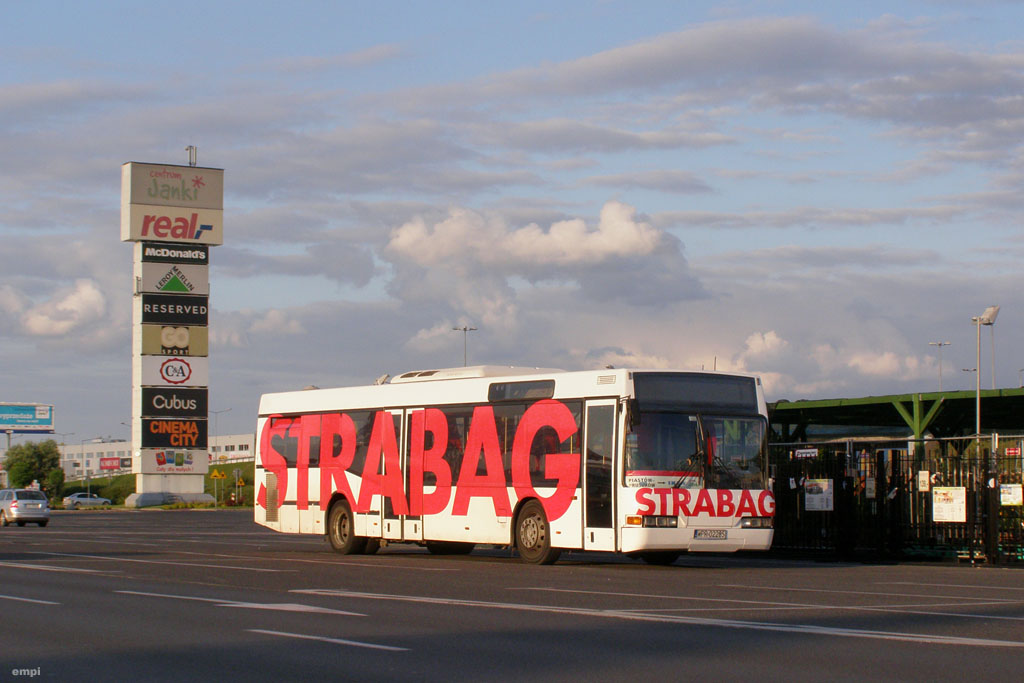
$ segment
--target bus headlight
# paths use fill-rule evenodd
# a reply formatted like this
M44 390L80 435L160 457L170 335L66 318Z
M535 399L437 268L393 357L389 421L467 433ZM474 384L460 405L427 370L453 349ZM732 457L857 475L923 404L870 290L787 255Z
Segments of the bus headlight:
M649 515L643 517L643 527L670 528L674 528L678 526L678 518L674 516L665 516Z
M758 529L773 528L773 518L769 517L745 517L741 519L741 528Z

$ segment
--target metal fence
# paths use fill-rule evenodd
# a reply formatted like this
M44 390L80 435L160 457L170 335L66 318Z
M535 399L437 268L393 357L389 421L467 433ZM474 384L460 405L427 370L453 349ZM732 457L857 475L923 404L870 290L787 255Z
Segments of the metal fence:
M769 460L777 506L773 549L819 551L850 559L953 558L969 561L1007 564L1024 562L1024 508L1021 504L1024 436L987 435L981 438L902 440L848 440L810 443L774 443L769 446Z

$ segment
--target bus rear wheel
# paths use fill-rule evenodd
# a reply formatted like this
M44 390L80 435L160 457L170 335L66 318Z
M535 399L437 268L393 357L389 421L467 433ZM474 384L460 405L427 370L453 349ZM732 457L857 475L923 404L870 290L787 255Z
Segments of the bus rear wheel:
M560 549L551 547L551 541L550 528L542 505L537 500L531 500L525 504L521 510L517 519L515 528L516 536L516 546L520 556L525 562L536 564L553 564L560 555Z
M357 537L354 532L354 520L350 505L346 500L340 500L331 507L328 519L328 526L327 533L329 541L334 551L344 555L353 554L359 554L365 551L368 540L364 537Z

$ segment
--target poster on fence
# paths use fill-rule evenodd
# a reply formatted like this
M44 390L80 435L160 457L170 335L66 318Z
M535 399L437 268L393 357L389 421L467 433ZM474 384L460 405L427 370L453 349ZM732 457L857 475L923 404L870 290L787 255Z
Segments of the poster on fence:
M804 486L805 500L805 509L808 511L831 511L835 508L833 504L834 498L834 493L831 479L807 479Z
M1020 506L1024 505L1024 486L1021 484L1000 484L1000 504L1003 506Z
M966 522L966 487L932 487L933 522Z

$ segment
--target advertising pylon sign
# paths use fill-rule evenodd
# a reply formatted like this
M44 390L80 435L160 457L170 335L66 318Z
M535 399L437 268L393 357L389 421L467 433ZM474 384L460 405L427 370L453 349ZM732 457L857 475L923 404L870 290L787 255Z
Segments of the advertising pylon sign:
M208 403L209 247L223 244L223 169L130 162L122 165L121 241L134 242L132 393L132 468L136 478L136 492L125 501L130 508L157 505L176 500L191 502L214 502L204 490L204 476L209 470L208 437Z

